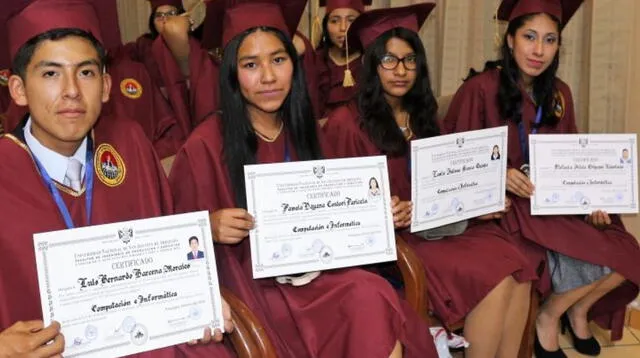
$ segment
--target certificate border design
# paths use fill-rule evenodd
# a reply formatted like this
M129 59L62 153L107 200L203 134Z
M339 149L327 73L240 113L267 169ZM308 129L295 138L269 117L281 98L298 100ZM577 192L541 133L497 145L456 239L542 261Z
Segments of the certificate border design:
M536 148L538 144L548 143L557 144L564 144L572 146L576 145L580 139L587 138L589 143L610 144L628 146L632 154L637 154L636 138L633 134L625 135L620 140L606 139L597 139L601 136L611 136L606 134L575 134L543 134L530 136L531 158L532 167L531 170L531 179L533 183L537 182L538 172L534 164L538 162ZM538 201L541 197L534 195L531 201L531 210L549 209L558 210L575 210L576 206L569 205L555 206L545 206ZM638 210L636 186L631 184L631 201L628 207L632 210ZM630 179L633 184L637 169L635 165L637 158L635 158L629 163L630 171ZM597 209L618 208L623 207L620 205L598 204ZM558 139L542 139L541 135L547 137L552 136L558 136ZM553 213L546 213L538 215L560 215Z
M380 188L384 191L389 182L386 161L386 157L380 156L381 160L372 165L340 166L330 166L326 165L327 160L311 161L308 162L311 168L321 163L326 169L325 177L329 177L332 172L343 170L374 169L378 170L379 176L381 179ZM252 256L256 258L256 262L252 264L254 271L259 272L269 269L317 263L323 262L320 258L308 259L287 263L267 265L260 261L259 251L260 235L260 226L258 225L253 232L254 241L257 247L251 247ZM252 202L253 208L257 208L256 197L256 179L262 177L266 177L286 175L299 175L309 173L309 170L295 170L284 172L258 173L253 170L245 170L252 196ZM387 246L384 250L351 255L335 256L331 259L337 261L351 258L381 255L392 255L395 250L395 235L391 236L387 235L386 240ZM384 233L389 234L389 213L385 211L385 218ZM383 205L388 205L386 196L383 196Z
M465 142L472 142L480 140L485 140L493 138L497 138L503 149L503 156L500 164L502 168L501 170L505 175L500 176L498 188L505 188L506 172L505 173L506 164L506 151L508 140L507 132L508 130L506 126L490 128L489 129L497 133L482 135L473 135L472 132L462 132L450 134L451 138L446 145L450 147L457 145L456 141L459 137L463 137ZM457 215L453 214L438 217L431 220L420 220L419 216L421 203L417 200L414 202L413 221L412 226L421 226L433 222L441 221ZM419 186L418 168L420 161L416 160L411 167L412 197L415 197L415 192ZM443 146L442 142L431 145L420 145L412 146L412 158L417 158L420 151L427 150ZM487 207L495 206L496 204L477 206L475 210L465 210L465 213L472 213ZM462 219L453 222L459 222L476 216L478 215L468 215L464 214ZM501 192L497 204L504 204L504 196ZM488 131L486 129L480 131Z
M80 239L74 239L54 242L47 240L40 241L37 248L41 253L43 261L47 298L49 305L50 317L53 321L55 314L53 307L53 300L49 269L48 258L49 250L52 248L76 244L80 242L85 243L95 241L101 241L107 239L117 239L117 232L109 235L90 236ZM218 327L222 321L218 315L215 287L219 287L219 282L217 277L213 277L210 269L212 262L209 258L215 257L213 252L209 252L209 245L204 245L203 249L206 251L206 256L207 277L210 297L214 319L208 325ZM178 225L170 225L135 231L137 235L142 235L152 233L159 231L192 227L199 227L203 238L209 237L206 230L210 230L210 227L205 219L198 219L197 221ZM119 342L96 349L68 354L64 355L68 357L84 356L91 353L96 353L121 347L130 345L132 342ZM149 342L158 339L163 339L170 336L178 335L182 333L203 327L201 323L198 325L159 335L149 335ZM213 271L217 275L217 269L214 264ZM221 302L217 303L221 306Z

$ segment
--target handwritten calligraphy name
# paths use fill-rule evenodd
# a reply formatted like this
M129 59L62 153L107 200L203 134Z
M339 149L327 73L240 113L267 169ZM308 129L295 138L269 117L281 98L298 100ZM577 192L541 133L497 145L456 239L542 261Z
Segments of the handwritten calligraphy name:
M449 167L443 170L432 170L432 174L434 178L438 177L458 174L476 170L479 169L485 169L490 165L487 163L477 163L474 165L470 165L464 164L459 167Z
M361 199L354 199L347 197L343 200L339 201L334 201L330 200L325 203L318 203L302 202L297 204L285 203L281 204L283 214L289 212L308 211L312 211L320 209L330 208L349 207L359 205L364 205L368 204L368 200L363 198Z
M555 164L554 167L555 170L603 170L607 169L612 170L616 170L623 169L625 166L618 164L576 164L572 165L564 164Z
M109 276L105 274L100 274L94 278L88 278L84 277L78 278L77 282L80 284L81 289L92 287L96 287L126 281L159 275L187 270L191 268L191 264L182 264L177 266L171 265L165 265L159 268L150 270L142 270L137 268L123 274L113 276Z

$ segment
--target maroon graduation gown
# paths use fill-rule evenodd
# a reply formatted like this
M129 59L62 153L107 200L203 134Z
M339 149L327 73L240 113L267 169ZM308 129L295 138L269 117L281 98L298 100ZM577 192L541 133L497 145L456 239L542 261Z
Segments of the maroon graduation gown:
M313 109L315 118L319 120L321 115L320 92L318 85L318 79L317 70L318 66L316 62L317 57L312 45L306 36L305 36L297 30L296 34L304 43L305 51L300 58L305 75L305 78L310 99Z
M152 45L152 53L160 70L169 100L174 110L179 116L183 127L188 129L189 133L207 117L218 110L219 70L219 65L211 54L201 46L200 42L190 37L189 69L190 75L185 79L173 55L163 39L159 36Z
M159 157L164 158L175 154L186 138L185 134L178 125L175 115L168 104L159 92L158 88L154 86L143 65L122 56L114 56L110 61L108 71L112 79L112 84L109 101L103 105L103 114L129 118L133 119L141 125L146 136L152 143ZM27 107L21 107L11 101L6 113L5 132L12 132L20 122L27 111Z
M388 357L396 340L401 340L406 357L437 357L427 326L407 305L402 303L389 284L380 277L360 269L350 269L326 271L308 285L297 287L277 284L274 279L253 280L251 266L250 241L246 239L237 245L227 245L215 244L219 272L222 284L238 295L260 319L281 357ZM237 207L227 170L224 162L220 118L216 116L205 121L195 130L177 155L169 180L178 212L201 210L215 211L220 209ZM281 134L274 143L258 142L257 163L283 162L284 158L285 135Z
M625 307L637 294L640 281L640 249L635 238L625 230L624 226L618 215L610 215L613 222L607 229L600 230L585 222L583 216L558 215L552 216L532 216L530 212L530 200L511 195L514 210L503 220L503 226L511 232L518 232L526 239L547 249L584 261L612 268L630 281L610 293L595 304L590 313L590 317L599 317L598 322L605 327L613 328L612 338L620 339ZM497 95L499 87L499 69L493 69L478 75L464 83L453 98L444 122L444 130L449 133L508 125L508 168L519 168L523 163L517 125L511 121L506 121L501 117L497 104ZM546 126L539 129L539 133L577 133L572 96L569 87L558 78L556 82L558 108L563 114L561 119L555 127ZM528 134L535 119L536 107L527 94L523 92L522 117ZM543 294L550 293L550 284L540 288Z
M407 230L397 231L414 250L424 265L429 286L428 291L430 301L435 315L448 325L456 323L465 317L497 284L510 275L522 283L536 278L535 272L527 266L527 260L507 239L508 234L493 222L472 221L463 234L434 241L428 241L414 235ZM323 129L326 135L326 141L335 148L336 155L340 157L350 157L383 155L360 126L360 114L354 101L336 109L332 112L326 125ZM411 183L408 170L409 160L406 156L387 156L391 194L396 195L403 201L411 200Z
M11 134L0 138L0 170L1 174L0 197L2 230L0 230L0 251L4 257L0 262L0 332L20 320L42 319L32 234L65 229L65 223L48 189L41 178L27 149L23 137L24 122ZM96 169L94 186L91 225L153 217L172 213L171 194L158 159L139 126L134 122L115 117L102 116L94 129L94 148L108 143L121 157L120 173L124 176L121 183L113 187L106 185L100 178ZM234 354L222 344L212 344L207 346L189 347L185 345L176 346L136 355L142 357L176 358L181 357L230 357ZM57 184L76 226L87 226L85 210L85 193L83 188L79 195L63 185Z
M321 113L322 117L328 116L330 111L342 105L346 104L351 100L355 98L359 87L360 74L362 70L362 58L360 57L354 60L349 63L349 68L355 80L355 86L351 87L343 87L344 72L347 66L338 66L328 57L327 50L321 49L316 52L316 75L318 78L318 88L319 86Z

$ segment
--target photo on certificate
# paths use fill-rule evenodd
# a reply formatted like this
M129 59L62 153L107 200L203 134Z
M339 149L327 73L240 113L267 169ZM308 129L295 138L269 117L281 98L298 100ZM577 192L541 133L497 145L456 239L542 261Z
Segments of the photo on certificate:
M503 210L505 204L506 170L507 126L458 133L411 141L411 161L410 165L412 189L413 214L411 232L423 231L475 217Z
M384 262L396 260L395 235L391 206L386 157L382 156L251 165L245 165L245 177L248 211L256 220L255 228L249 232L254 278L272 277Z
M66 341L64 356L83 357L105 356L118 357L174 345L201 338L206 327L223 330L222 306L208 212L200 212L86 227L34 235L39 286L45 326L54 320L59 321Z
M627 214L638 213L637 134L537 134L529 136L531 180L536 189L531 199L531 211L533 215L561 215L590 214L598 209L613 214Z

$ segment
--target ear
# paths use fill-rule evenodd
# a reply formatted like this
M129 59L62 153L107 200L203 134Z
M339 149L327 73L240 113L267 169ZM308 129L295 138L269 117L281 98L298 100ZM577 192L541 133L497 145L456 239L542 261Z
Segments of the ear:
M102 77L103 82L103 86L102 103L106 103L109 99L110 97L110 93L112 85L112 78L109 73L104 73Z
M22 106L28 106L28 100L26 94L25 82L20 76L16 75L11 75L9 79L7 84L11 97L17 105Z
M513 51L514 43L514 37L512 35L508 34L507 37L507 43L510 50Z

